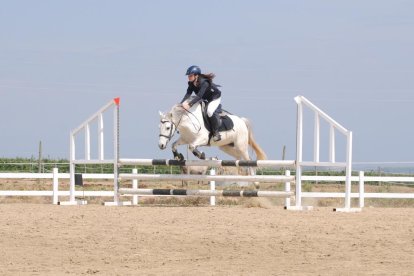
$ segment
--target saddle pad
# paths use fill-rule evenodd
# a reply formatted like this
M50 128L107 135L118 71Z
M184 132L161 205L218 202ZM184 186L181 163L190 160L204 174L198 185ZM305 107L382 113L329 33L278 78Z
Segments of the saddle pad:
M234 124L230 117L226 115L221 115L220 117L222 122L221 123L219 129L219 131L227 131L233 129L234 125ZM211 132L211 125L208 117L205 115L204 117L203 115L204 126L205 126L207 130Z
M233 129L234 125L234 124L230 117L227 115L231 114L227 112L223 112L223 111L221 108L221 103L218 108L218 109L221 113L220 114L221 121L222 121L219 128L219 131L227 131ZM206 106L204 102L202 102L202 112L204 124L207 130L211 132L211 124L209 119L206 113Z
M222 116L222 114L220 117L222 121L222 122L219 128L219 131L225 131L233 129L234 125L234 124L230 117L226 115Z

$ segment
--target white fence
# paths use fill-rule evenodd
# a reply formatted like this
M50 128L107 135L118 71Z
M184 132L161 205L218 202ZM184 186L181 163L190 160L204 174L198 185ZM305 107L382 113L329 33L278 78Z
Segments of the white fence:
M363 206L364 198L371 195L365 194L363 184L368 179L360 175L357 180L351 176L352 168L352 132L345 128L304 97L298 96L294 98L297 105L296 160L290 161L291 165L296 167L295 177L288 175L276 176L285 182L285 187L286 191L290 190L290 183L286 181L295 181L296 189L295 206L290 206L290 201L286 198L286 208L290 210L309 210L312 206L302 206L302 197L326 197L326 194L314 193L302 193L302 181L308 178L301 173L307 167L332 167L343 168L345 172L345 176L341 178L345 183L345 193L334 193L330 195L333 197L344 197L344 208L336 208L337 211L343 211L347 212L360 211L360 208L351 208L351 198L355 197L355 193L351 193L351 181L358 181L359 185L359 191L357 196L360 197L360 206ZM86 204L86 202L75 201L75 164L113 164L113 174L114 192L113 190L114 201L107 204L109 205L128 205L128 202L121 202L119 199L119 180L120 176L127 178L127 174L119 174L119 167L141 159L123 159L119 157L119 106L120 98L115 98L99 110L70 133L70 197L68 202L61 202L69 205L82 204ZM303 152L304 142L303 127L304 107L313 112L314 116L313 155L312 160L303 160ZM113 127L112 131L113 155L112 159L105 159L103 143L104 139L103 131L104 125L104 113L111 113L108 111L112 111ZM320 160L320 135L320 124L321 119L329 125L329 156L328 160ZM346 154L344 160L338 162L336 154L336 144L335 137L337 131L346 138ZM98 121L98 133L97 137L98 155L96 158L91 158L91 144L90 125ZM84 154L83 158L77 158L75 154L76 150L75 140L77 135L84 132ZM172 175L170 176L156 176L160 178L173 179L177 177ZM221 179L217 176L202 177L208 179ZM134 178L141 177L141 175L134 175ZM278 159L273 162L283 162ZM321 177L318 181L323 181Z
M52 179L52 190L35 191L33 190L4 190L0 191L0 196L41 196L52 197L52 203L57 205L59 196L68 196L73 195L79 197L115 197L114 191L76 191L72 194L68 191L58 191L59 179L70 179L70 173L58 173L58 169L54 169L52 173L0 173L0 179ZM414 193L365 193L365 183L374 182L389 183L396 182L414 185L414 177L407 177L397 176L393 177L387 176L365 176L362 170L358 176L351 176L350 181L358 183L358 193L350 193L350 198L359 198L359 208L364 207L364 201L366 198L389 199L414 199ZM301 197L304 198L345 198L347 193L335 192L302 192ZM346 180L346 176L309 176L303 175L301 181L334 182L340 182L344 183ZM83 174L83 179L97 179L114 180L114 174ZM133 203L138 204L137 195L133 195ZM288 197L285 202L286 207L290 206L290 200ZM290 191L290 185L285 185L285 191ZM135 168L133 173L137 173Z

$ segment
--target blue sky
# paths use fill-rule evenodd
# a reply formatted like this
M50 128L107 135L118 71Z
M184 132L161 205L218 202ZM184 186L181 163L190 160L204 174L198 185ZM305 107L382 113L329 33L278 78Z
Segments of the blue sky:
M287 158L295 159L295 117L296 107L292 97L300 94L305 96L354 133L354 161L414 161L412 145L414 131L409 122L414 116L414 35L414 1L255 1L208 1L204 2L176 1L2 1L0 12L0 84L1 106L0 157L37 156L38 141L42 140L44 156L68 158L69 131L111 99L120 95L122 101L121 118L121 152L123 156L149 158L170 156L170 152L158 150L158 110L166 111L184 95L186 88L185 69L195 63L205 71L217 73L216 82L222 85L224 108L248 118L253 122L256 139L272 159L280 159L283 145L287 146ZM215 155L215 150L207 150Z

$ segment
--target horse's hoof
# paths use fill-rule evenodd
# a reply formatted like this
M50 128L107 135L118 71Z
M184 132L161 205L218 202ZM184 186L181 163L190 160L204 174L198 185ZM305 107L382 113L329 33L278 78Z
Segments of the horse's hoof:
M200 159L205 160L206 158L204 151L202 154L201 152Z
M184 159L184 158L183 154L179 153L177 157L178 159L176 160L183 161Z
M184 159L184 158L183 154L179 153L174 153L174 159L179 161L183 161Z

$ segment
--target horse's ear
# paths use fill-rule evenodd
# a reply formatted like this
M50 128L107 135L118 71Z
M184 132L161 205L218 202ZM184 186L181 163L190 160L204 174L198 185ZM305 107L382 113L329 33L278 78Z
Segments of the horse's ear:
M162 119L163 117L164 119L165 115L163 112L159 111L159 114Z

